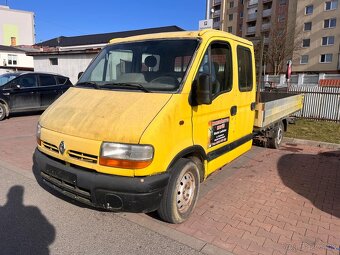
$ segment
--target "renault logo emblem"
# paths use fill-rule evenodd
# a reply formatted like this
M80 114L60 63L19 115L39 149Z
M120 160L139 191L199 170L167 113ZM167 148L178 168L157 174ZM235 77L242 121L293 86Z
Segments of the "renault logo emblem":
M59 150L62 155L63 155L66 149L66 147L64 143L64 141L61 141L60 145L59 146Z

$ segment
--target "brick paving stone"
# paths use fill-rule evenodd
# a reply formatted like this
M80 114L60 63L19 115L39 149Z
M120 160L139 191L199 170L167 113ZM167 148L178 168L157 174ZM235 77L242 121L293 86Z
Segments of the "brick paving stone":
M293 146L285 143L280 150L275 150L255 147L249 152L209 177L208 181L200 186L207 192L202 192L194 212L187 222L171 227L177 230L236 254L280 254L287 248L287 254L310 254L309 247L323 247L328 244L340 244L340 177L337 171L340 157L340 152L304 145ZM16 166L24 171L31 171L32 165L32 154L36 146L35 135L36 124L40 116L25 116L1 121L0 128L0 150L1 160ZM331 254L332 250L318 249L315 254Z

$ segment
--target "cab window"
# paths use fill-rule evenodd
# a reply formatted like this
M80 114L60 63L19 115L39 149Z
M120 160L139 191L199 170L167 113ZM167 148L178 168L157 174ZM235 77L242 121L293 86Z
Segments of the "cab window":
M212 93L213 97L219 94L230 91L232 88L232 62L231 49L229 43L224 43L218 42L210 45L204 56L199 69L198 75L202 74L207 74L210 76L210 80L212 87ZM198 80L198 76L196 77Z
M239 90L242 92L252 91L253 87L253 77L252 62L252 58L250 50L247 48L242 46L238 46L237 49L238 68L239 86Z

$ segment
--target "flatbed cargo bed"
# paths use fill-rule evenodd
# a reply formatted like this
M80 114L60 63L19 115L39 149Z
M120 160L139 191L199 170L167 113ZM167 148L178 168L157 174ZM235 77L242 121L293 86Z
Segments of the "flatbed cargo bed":
M294 113L302 109L303 103L303 95L300 94L282 93L260 92L260 102L257 103L255 109L255 115L254 128L257 129L265 128L278 121L281 119L285 118Z

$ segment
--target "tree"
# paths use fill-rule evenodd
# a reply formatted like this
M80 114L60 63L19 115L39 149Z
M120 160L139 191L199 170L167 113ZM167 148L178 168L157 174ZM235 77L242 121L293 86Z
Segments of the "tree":
M264 64L268 67L269 71L275 75L286 71L286 66L287 60L292 60L294 56L295 58L298 57L297 52L302 48L302 42L301 31L297 31L294 27L288 26L287 23L276 21L272 26L269 35L269 44L265 46L264 54L263 59ZM256 55L257 59L260 59L259 54L259 50L260 46L259 44L255 46Z

